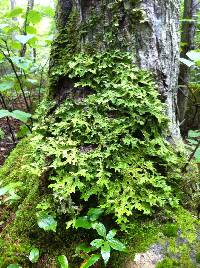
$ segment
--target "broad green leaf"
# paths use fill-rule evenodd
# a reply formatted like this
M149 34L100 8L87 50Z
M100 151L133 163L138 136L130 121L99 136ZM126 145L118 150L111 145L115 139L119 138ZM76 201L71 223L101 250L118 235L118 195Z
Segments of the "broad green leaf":
M43 15L50 17L53 17L55 14L55 10L49 6L44 6L43 5L42 10Z
M85 243L80 243L76 248L76 253L80 253L81 251L87 253L89 253L95 250L97 248L94 248L90 246L89 246Z
M17 264L11 264L6 267L8 268L21 268L23 267Z
M69 266L67 257L65 255L62 255L58 256L57 260L58 258L58 262L60 266L60 268L68 268Z
M35 37L35 35L33 34L29 34L27 35L16 35L15 38L16 40L20 42L20 43L24 45L25 44L31 40L31 39Z
M2 92L10 89L13 88L14 84L14 82L12 81L3 81L5 82L0 82L0 91Z
M103 245L104 241L103 239L96 239L94 240L90 243L93 247L98 248L99 248Z
M200 137L200 131L198 131L190 130L188 133L188 137L193 138L195 138Z
M35 248L31 249L29 256L29 260L33 263L36 263L38 261L39 257L39 249L38 248Z
M191 61L184 58L180 58L180 62L181 62L189 67L196 65L194 63L194 62Z
M20 50L21 49L21 45L18 41L14 40L10 40L9 39L8 44L10 48Z
M9 27L9 24L3 23L4 24L0 24L0 28L1 30L7 27Z
M33 34L33 35L37 33L37 31L35 27L28 25L26 28L26 32L29 34Z
M117 231L118 230L113 229L109 231L106 237L106 239L109 239L107 240L111 239L116 235Z
M114 249L118 251L125 251L126 249L125 245L118 240L113 238L112 239L108 239L109 245Z
M8 191L8 188L7 187L4 187L0 188L0 196L1 196L5 195Z
M11 113L7 110L1 109L0 112L0 118L7 117L7 116L11 116Z
M106 230L105 226L101 223L93 223L92 226L92 228L96 230L99 235L105 237L106 235Z
M89 210L87 214L91 221L96 221L103 213L104 212L103 209L99 208L93 208L89 209Z
M19 68L24 69L22 70L27 70L31 67L32 63L32 61L27 59L23 57L13 56L14 57L10 57L10 58L15 65Z
M200 163L200 149L199 147L195 153L194 158L195 156L195 162Z
M84 261L84 264L83 262L80 268L88 268L95 264L100 258L100 255L94 254L90 257L90 258Z
M29 23L37 24L38 23L41 21L42 17L40 13L41 12L39 12L35 10L30 10L28 16L27 20L28 20Z
M101 254L105 264L106 265L110 257L110 249L111 251L109 243L105 243L101 248Z
M89 221L87 217L80 217L76 219L75 224L74 223L75 228L79 228L90 229L92 227L90 222Z
M53 218L53 216L46 214L48 213L43 213L45 214L40 215L38 219L38 226L46 231L51 231L56 232L57 225L57 221Z
M28 113L18 110L13 110L15 111L11 112L11 116L14 118L19 120L25 123L29 120L28 119L32 116L30 113Z
M195 61L199 61L200 59L200 52L194 51L189 51L189 53L188 51L186 55L192 60Z
M10 12L6 14L6 17L11 18L13 18L19 16L23 11L24 10L20 7L15 7L15 8L10 11Z

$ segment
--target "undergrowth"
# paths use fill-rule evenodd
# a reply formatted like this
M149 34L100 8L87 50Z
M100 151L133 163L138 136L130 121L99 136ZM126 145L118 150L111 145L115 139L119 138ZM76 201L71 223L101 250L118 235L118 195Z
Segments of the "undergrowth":
M90 208L101 208L103 212L101 219L108 230L114 227L118 229L118 235L129 248L131 238L136 242L135 251L145 249L154 239L160 230L153 223L145 226L140 225L145 216L150 221L151 217L161 213L165 213L177 207L182 193L179 186L183 182L180 173L181 159L172 147L166 140L168 122L164 113L165 108L159 99L158 91L150 73L132 65L133 56L129 53L118 51L108 51L91 55L81 53L75 56L52 75L64 75L65 83L65 100L61 102L47 102L40 106L37 116L38 120L27 147L22 144L11 155L0 174L3 182L2 186L10 183L9 179L5 179L8 173L11 181L21 181L20 195L21 199L17 200L8 208L16 214L11 222L7 222L2 234L2 265L16 261L27 264L27 255L33 245L41 249L43 258L47 258L46 263L53 263L58 254L66 254L73 265L77 268L80 261L79 256L72 256L77 244L81 241L89 242L95 238L94 230L78 231L73 229L79 217L85 218ZM41 224L44 214L51 222L51 226L43 225L43 229L51 231L46 233L37 226ZM27 152L23 152L19 162L19 152L26 148ZM109 268L115 262L111 260ZM112 267L121 267L119 263Z

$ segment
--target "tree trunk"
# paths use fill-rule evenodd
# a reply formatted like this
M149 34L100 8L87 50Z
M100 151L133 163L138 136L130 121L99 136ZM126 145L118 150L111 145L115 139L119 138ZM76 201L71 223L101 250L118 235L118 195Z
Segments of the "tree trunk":
M23 34L26 35L27 35L27 28L28 24L27 20L30 9L31 11L34 7L34 0L28 0L27 7L26 11L24 24L23 29ZM25 43L22 47L21 51L20 52L20 56L23 57L25 56L27 48L27 46Z
M14 8L16 4L16 1L14 0L10 0L10 5L11 9L15 9Z
M135 54L134 62L142 68L152 71L154 73L162 99L166 104L166 112L170 122L169 128L172 137L175 138L179 137L179 129L176 117L177 77L178 79L179 41L179 0L153 0L133 1L123 0L125 1L67 0L59 0L57 8L57 23L58 35L54 42L52 50L50 66L50 73L59 68L63 53L69 56L80 51L99 50L104 50L107 48L112 48L130 51ZM58 95L62 95L60 91L63 77L52 77L51 84L50 95L54 97L58 97Z
M199 9L199 5L198 0L184 0L184 10L182 26L181 42L182 46L181 54L181 58L187 58L186 53L187 55L187 52L195 48L195 44L194 43L195 39L195 35L197 20L197 13ZM178 99L178 116L179 120L182 124L181 128L184 132L185 126L185 115L187 107L189 91L188 86L190 72L189 74L189 67L184 64L180 64L179 82Z

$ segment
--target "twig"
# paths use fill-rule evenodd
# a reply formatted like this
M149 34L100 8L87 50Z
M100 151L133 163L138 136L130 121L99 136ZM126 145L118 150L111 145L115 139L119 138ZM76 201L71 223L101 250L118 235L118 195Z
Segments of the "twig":
M200 146L200 138L194 150L190 156L187 162L183 168L182 172L183 170L183 173L185 173L187 168L189 164L193 158L196 152Z

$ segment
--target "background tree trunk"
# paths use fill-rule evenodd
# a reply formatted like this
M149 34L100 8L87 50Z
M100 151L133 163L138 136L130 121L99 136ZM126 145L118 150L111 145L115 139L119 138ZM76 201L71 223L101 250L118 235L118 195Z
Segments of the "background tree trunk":
M75 53L81 51L102 50L111 48L134 52L133 64L134 62L142 68L152 71L155 77L162 100L166 103L166 112L170 122L169 130L173 138L180 136L179 129L176 117L176 105L177 91L179 51L179 0L153 0L133 1L127 0L119 1L101 0L103 1L91 0L59 0L57 8L57 23L58 35L54 42L52 50L50 66L50 74L54 70L59 69L61 65L63 54L70 56ZM66 80L61 76L51 76L51 86L50 95L58 99L64 97L61 88L66 88Z
M195 36L197 21L197 13L199 9L199 4L198 0L184 0L184 10L182 26L181 43L182 44L181 49L182 47L181 54L181 58L187 58L186 54L187 54L188 51L195 49ZM179 120L182 124L181 128L184 133L185 127L185 115L187 107L189 91L188 87L189 77L190 76L189 67L184 64L180 64L179 82L178 99L178 116Z

